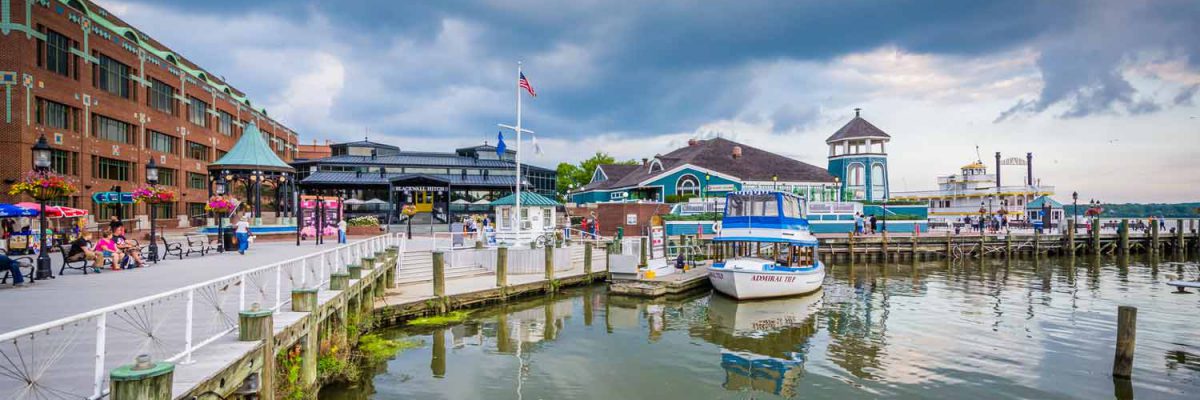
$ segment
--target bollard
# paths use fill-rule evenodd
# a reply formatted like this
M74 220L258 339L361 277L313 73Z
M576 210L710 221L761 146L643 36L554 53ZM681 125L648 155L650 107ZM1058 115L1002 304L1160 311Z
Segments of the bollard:
M592 242L585 242L584 247L584 272L586 276L590 279L592 272L593 257L592 255L593 251Z
M1068 229L1066 242L1071 255L1075 255L1075 229L1076 231L1075 223L1075 219L1067 220Z
M507 271L508 247L502 246L497 248L496 269L496 286L500 288L505 288L507 285Z
M1034 257L1036 258L1041 255L1041 235L1040 231L1034 230Z
M347 272L334 272L330 276L329 290L344 290L348 289L350 276Z
M1159 236L1159 226L1156 221L1152 221L1151 226L1151 239L1150 252L1152 255L1160 253Z
M347 272L350 279L358 280L362 278L362 265L358 264L348 264L347 267Z
M1128 219L1121 219L1119 227L1119 253L1124 256L1129 254L1129 242L1128 238L1129 234L1129 223Z
M291 290L292 302L292 312L314 312L317 308L317 298L318 288L295 288Z
M438 298L445 296L445 275L444 252L440 251L435 251L432 253L433 259L433 295Z
M1012 232L1007 232L1005 236L1005 259L1012 259Z
M1176 247L1176 251L1181 257L1185 252L1185 244L1184 227L1183 220L1177 220L1177 227L1176 231L1177 235Z
M1131 376L1136 340L1136 328L1137 308L1129 306L1119 306L1118 311L1116 352L1115 352L1112 376L1122 378L1128 378Z
M1095 255L1099 255L1101 251L1100 232L1100 222L1098 218L1093 218L1091 236L1092 234L1092 253Z
M554 280L554 262L553 258L555 249L551 246L546 246L544 252L545 250L545 260L544 264L545 270L545 280Z
M484 248L484 244L482 240L476 240L474 248L478 250Z
M275 356L275 345L273 318L273 311L268 309L261 309L259 303L253 303L249 310L239 311L239 341L246 342L261 341L264 362L260 374L259 399L274 400Z
M946 245L945 249L947 258L950 258L952 255L952 244L953 238L950 231L947 231L946 236Z
M981 260L985 256L985 252L987 239L987 234L981 229L980 235L979 246L979 255Z
M372 270L375 268L376 262L379 259L375 257L363 257L360 265L363 270Z
M124 365L112 370L110 374L110 388L109 399L114 400L168 400L172 398L174 364L167 362L152 362L150 356L145 353L136 357L134 364Z
M882 255L882 261L886 263L889 259L888 232L883 230L882 235L881 247Z
M855 254L855 237L853 232L848 234L848 256L850 262L853 263Z

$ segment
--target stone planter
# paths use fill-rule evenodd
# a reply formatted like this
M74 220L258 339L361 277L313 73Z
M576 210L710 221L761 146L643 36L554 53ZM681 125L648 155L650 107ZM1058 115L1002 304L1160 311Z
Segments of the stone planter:
M347 235L375 235L381 232L381 228L378 226L347 226Z

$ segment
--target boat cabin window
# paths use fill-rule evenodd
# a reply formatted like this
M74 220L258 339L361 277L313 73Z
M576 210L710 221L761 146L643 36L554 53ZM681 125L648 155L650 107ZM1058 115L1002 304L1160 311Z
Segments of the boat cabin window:
M728 200L728 211L727 216L739 217L740 216L767 216L771 217L778 216L779 205L775 195L769 194L764 194L760 195L746 195L730 196Z
M793 197L787 196L783 196L783 212L785 217L794 218L801 218L802 216L801 206L800 199Z

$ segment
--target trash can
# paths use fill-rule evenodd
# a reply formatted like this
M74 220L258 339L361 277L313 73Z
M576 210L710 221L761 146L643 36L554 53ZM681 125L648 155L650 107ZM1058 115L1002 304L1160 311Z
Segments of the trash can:
M223 247L225 251L232 251L237 249L237 245L235 241L235 236L233 227L226 227L222 232L221 242Z

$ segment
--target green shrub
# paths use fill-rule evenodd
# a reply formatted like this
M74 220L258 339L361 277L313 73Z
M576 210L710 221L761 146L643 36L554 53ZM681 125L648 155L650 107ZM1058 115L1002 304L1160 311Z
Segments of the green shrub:
M377 217L373 216L362 216L358 217L352 218L346 222L348 226L353 226L360 227L365 226L372 227L370 226L377 227L381 225L381 224Z

